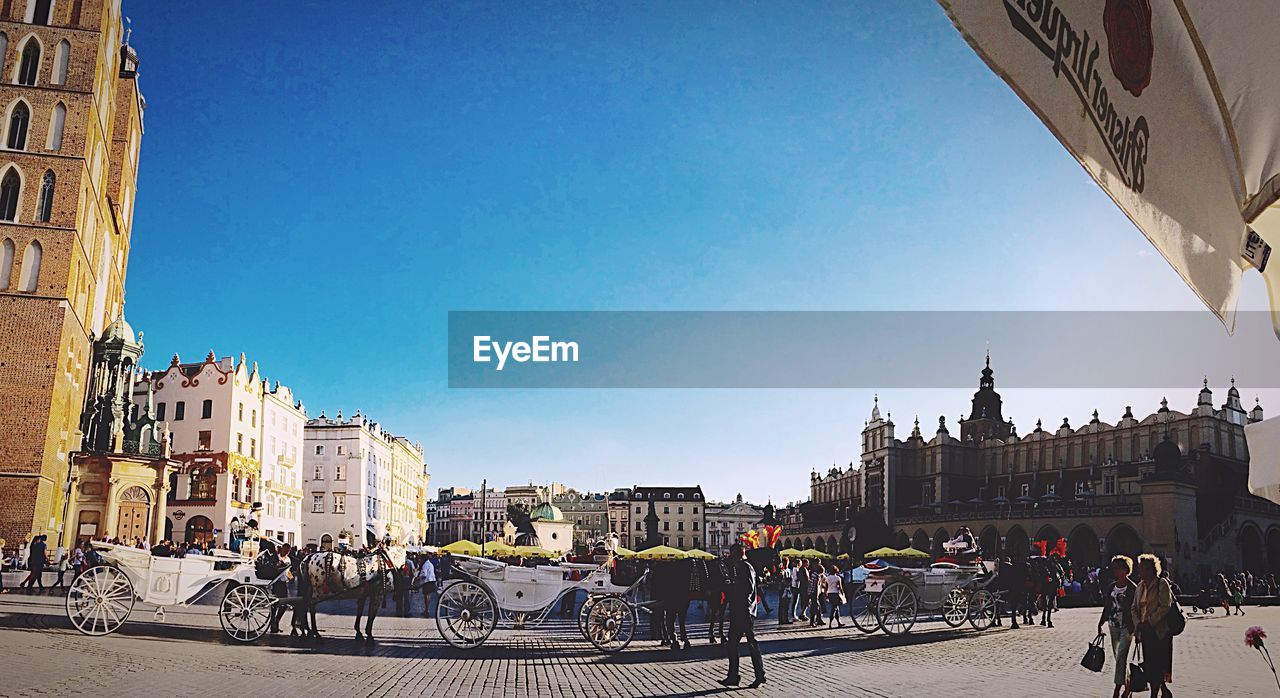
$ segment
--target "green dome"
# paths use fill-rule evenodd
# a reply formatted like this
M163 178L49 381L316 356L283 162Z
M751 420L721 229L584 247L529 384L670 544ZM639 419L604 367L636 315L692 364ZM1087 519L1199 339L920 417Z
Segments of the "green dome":
M560 509L549 502L544 502L534 508L530 513L531 520L540 520L561 521L565 519Z

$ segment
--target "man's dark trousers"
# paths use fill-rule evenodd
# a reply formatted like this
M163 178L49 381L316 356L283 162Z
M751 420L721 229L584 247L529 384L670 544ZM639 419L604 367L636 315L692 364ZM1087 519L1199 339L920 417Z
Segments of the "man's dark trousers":
M728 641L728 652L729 664L728 679L733 680L739 680L739 643L745 637L752 660L755 677L759 679L764 677L764 670L762 658L753 628L754 620L744 609L740 610L731 607Z

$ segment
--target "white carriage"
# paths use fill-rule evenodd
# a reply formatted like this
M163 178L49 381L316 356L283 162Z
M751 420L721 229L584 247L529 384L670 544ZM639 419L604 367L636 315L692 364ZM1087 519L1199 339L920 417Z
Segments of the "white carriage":
M961 564L938 562L926 568L906 568L890 566L870 572L861 588L855 591L851 606L851 616L856 627L867 634L879 629L891 635L900 635L909 631L921 613L940 613L942 619L949 627L958 628L968 621L973 628L980 631L991 627L996 620L999 598L988 588L994 578L994 563L988 562Z
M84 634L98 636L117 631L130 616L136 600L155 606L153 620L164 621L166 606L187 607L229 582L219 609L221 626L230 638L239 642L254 642L266 632L277 600L269 591L274 579L259 579L253 557L257 547L247 546L240 554L216 549L211 555L188 555L182 558L153 556L146 550L104 543L92 543L94 547L108 563L88 569L70 585L66 599L66 613L74 627Z
M499 561L463 555L453 555L453 579L446 581L437 604L436 623L442 636L453 648L468 649L482 645L501 620L518 629L539 625L566 595L582 589L589 595L578 617L578 628L582 635L600 651L610 653L624 649L634 637L637 623L636 607L629 598L644 577L626 586L614 583L611 561L601 564L565 563L532 567L512 566Z

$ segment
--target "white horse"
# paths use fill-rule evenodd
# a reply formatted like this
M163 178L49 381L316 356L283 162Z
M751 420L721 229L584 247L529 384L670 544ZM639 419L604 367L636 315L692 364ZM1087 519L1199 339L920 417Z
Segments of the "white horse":
M303 631L318 639L319 633L316 623L315 608L320 601L347 598L355 598L357 613L355 623L356 639L373 644L372 627L383 598L394 589L395 579L406 560L407 552L403 546L380 546L361 557L332 551L320 551L305 557L300 563L299 592L302 599ZM360 631L360 622L367 603L368 616L364 633Z

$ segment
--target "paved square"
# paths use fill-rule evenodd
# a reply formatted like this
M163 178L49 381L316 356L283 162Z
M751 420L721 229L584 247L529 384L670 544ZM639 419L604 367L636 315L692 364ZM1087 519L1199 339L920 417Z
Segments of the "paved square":
M566 621L551 621L535 631L496 631L486 646L469 652L453 650L440 639L432 619L381 617L376 626L381 642L372 648L355 642L346 608L318 615L327 640L315 647L272 635L253 645L231 645L219 629L213 605L168 611L165 624L153 622L151 608L138 603L127 625L115 635L95 638L77 634L65 619L60 596L0 595L0 656L5 657L0 692L6 696L53 695L216 695L347 696L419 695L621 696L730 694L715 683L727 666L720 649L705 642L705 625L695 625L697 640L692 650L674 652L640 639L623 652L609 657L596 653ZM1095 628L1098 609L1072 609L1058 614L1057 627L951 631L939 622L920 623L906 640L864 635L853 629L819 630L761 622L761 640L769 681L764 688L741 695L940 696L1110 696L1111 657L1103 674L1092 674L1077 665ZM1193 616L1176 645L1174 692L1179 696L1275 696L1280 692L1258 653L1242 644L1244 629L1253 623L1274 630L1280 643L1280 608L1249 608L1245 617Z

